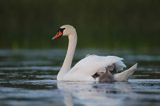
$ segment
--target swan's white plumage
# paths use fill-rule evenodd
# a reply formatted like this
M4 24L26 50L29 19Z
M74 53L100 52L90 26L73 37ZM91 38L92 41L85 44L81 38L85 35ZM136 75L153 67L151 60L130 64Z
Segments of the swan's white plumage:
M76 47L77 41L77 35L76 30L73 26L69 25L64 25L62 26L61 26L59 31L53 38L53 39L57 38L62 35L65 36L67 36L69 40L68 49L62 66L57 76L57 80L70 81L99 81L99 79L95 79L91 76L93 75L97 72L106 72L106 67L107 67L114 64L115 68L117 71L122 70L127 66L122 62L123 58L122 58L115 56L104 56L90 55L81 60L72 68L71 67L72 61ZM124 81L128 80L129 76L130 76L134 73L137 68L137 64L134 65L134 66L129 69L117 74L114 74L114 80L117 81Z
M124 63L121 61L124 59L116 56L100 56L94 55L90 55L81 60L76 64L75 65L64 77L63 80L74 81L82 81L86 80L89 81L93 81L97 80L93 78L92 75L93 75L97 72L107 71L105 69L105 68L111 65L115 64L117 70L121 70L126 67Z

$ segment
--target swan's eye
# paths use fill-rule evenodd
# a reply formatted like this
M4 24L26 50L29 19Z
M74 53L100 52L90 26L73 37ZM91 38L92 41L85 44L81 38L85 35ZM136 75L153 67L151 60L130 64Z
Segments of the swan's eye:
M65 28L59 28L57 32L59 32L63 33L63 32Z

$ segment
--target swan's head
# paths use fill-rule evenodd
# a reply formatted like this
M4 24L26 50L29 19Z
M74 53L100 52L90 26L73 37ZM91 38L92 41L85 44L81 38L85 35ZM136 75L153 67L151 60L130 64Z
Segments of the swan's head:
M76 31L74 27L70 25L64 25L62 26L58 29L58 30L56 34L52 39L56 39L60 37L61 36L69 36L67 37L72 36L77 33L76 32Z

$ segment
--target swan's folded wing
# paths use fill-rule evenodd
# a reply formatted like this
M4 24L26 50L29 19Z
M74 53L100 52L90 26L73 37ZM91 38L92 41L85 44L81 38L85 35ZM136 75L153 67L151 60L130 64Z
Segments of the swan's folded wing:
M108 66L114 64L115 64L117 69L120 70L124 68L125 66L125 64L121 61L124 59L116 56L100 56L94 55L90 55L81 60L76 64L75 65L68 73L69 74L74 74L85 75L90 76L95 74L95 73L101 69L103 69Z
M119 61L115 63L116 72L117 71L122 71L125 67L126 69L126 65L122 62L124 61Z

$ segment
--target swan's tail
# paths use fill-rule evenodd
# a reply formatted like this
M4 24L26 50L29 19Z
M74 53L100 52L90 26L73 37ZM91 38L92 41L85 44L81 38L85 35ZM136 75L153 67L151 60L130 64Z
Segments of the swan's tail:
M127 81L130 76L137 70L137 63L128 69L122 72L115 74L114 75L114 80L117 81Z

